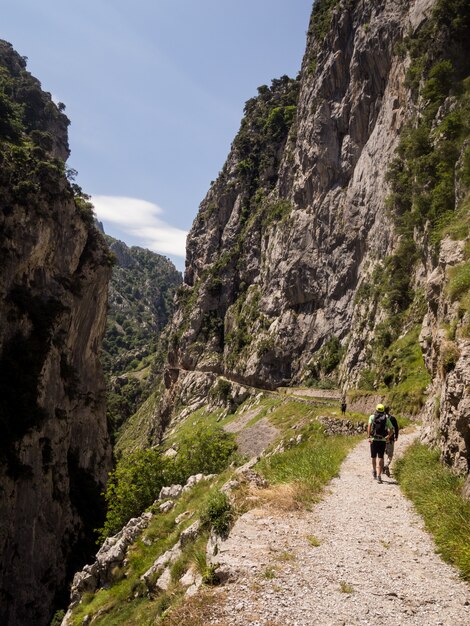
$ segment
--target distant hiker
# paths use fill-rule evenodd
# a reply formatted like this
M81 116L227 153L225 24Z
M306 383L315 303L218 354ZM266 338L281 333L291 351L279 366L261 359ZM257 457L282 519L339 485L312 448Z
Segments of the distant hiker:
M341 406L341 411L343 415L345 415L347 407L347 405L345 399L342 399Z
M390 410L388 406L385 407L385 412L392 425L394 430L394 434L390 437L386 444L385 453L387 460L384 466L384 473L390 478L390 465L392 461L394 453L394 442L398 440L399 428L396 418L390 414Z
M383 404L377 404L375 413L369 416L368 429L368 437L370 445L372 465L372 473L374 478L380 483L382 483L381 475L384 467L384 454L387 441L394 435L394 431L392 423L385 412L385 408ZM379 460L377 465L377 456Z

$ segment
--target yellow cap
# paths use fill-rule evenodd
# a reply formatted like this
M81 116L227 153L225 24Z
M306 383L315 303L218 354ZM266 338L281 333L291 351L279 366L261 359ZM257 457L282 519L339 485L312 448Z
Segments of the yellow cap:
M376 407L376 411L381 413L384 412L385 408L383 404L378 404Z

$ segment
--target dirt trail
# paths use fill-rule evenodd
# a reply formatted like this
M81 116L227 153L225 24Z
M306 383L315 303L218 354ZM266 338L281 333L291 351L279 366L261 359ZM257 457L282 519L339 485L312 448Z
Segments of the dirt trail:
M244 626L338 626L363 625L392 626L468 626L470 622L470 587L459 579L455 571L441 560L429 535L424 531L422 522L393 479L384 478L382 486L371 479L368 445L364 440L353 450L343 464L340 476L333 480L323 501L311 512L274 514L268 511L252 510L240 518L217 556L220 563L236 574L236 580L218 589L221 599L217 616L211 623ZM411 442L415 435L403 435L398 442L398 453ZM314 536L321 545L314 547L308 538Z

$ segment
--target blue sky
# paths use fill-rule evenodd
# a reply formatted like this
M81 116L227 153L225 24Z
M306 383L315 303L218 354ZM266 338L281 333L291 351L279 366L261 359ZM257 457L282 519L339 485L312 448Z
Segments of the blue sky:
M78 171L77 181L86 193L92 195L98 217L103 221L106 232L132 245L147 247L170 257L181 270L184 264L184 240L210 184L222 167L241 120L245 101L256 94L257 87L285 74L295 76L299 70L304 49L312 0L129 0L80 0L66 2L57 0L3 0L0 37L10 42L21 55L28 57L28 69L57 100L64 102L71 125L69 131L71 154L69 165Z

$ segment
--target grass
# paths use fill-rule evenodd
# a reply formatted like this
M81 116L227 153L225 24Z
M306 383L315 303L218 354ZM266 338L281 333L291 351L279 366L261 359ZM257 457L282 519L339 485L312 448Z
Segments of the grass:
M152 624L158 623L162 626L206 626L209 619L213 616L214 606L220 606L221 599L220 596L216 596L212 593L207 591L198 594L188 599L186 599L164 616L160 622L152 622ZM218 626L226 626L222 623L218 622Z
M272 488L289 486L294 503L301 507L308 506L318 500L323 488L338 472L341 464L348 452L358 442L358 437L351 436L347 437L335 436L329 437L323 434L319 427L314 427L314 431L308 440L286 451L261 460L257 467L273 486Z
M345 581L340 581L340 591L343 593L350 594L354 592L354 587Z
M215 582L214 574L206 561L205 546L208 530L193 544L185 547L182 554L171 566L171 585L166 593L150 592L140 578L159 556L175 544L181 531L206 513L218 489L230 478L233 468L229 468L216 479L211 487L201 482L178 500L172 510L164 514L157 512L142 536L129 548L127 566L117 569L110 587L85 596L73 612L72 623L78 626L88 614L97 626L162 624L169 625L182 623L192 626L207 623L211 606L202 606L197 599L188 601L179 580L189 568L199 572L207 585ZM260 399L256 406L257 412L256 419L266 416L278 427L283 439L302 433L304 441L283 453L271 456L260 464L273 484L267 489L260 490L256 498L251 500L243 496L243 487L238 495L250 509L257 500L285 510L299 509L318 499L325 484L336 474L345 455L357 441L357 437L326 437L315 419L318 412L325 415L325 407L316 407L289 397L270 394ZM197 423L207 420L212 423L220 419L220 411L208 413L203 408L189 416L177 426L167 442L177 443L185 433L192 431ZM233 414L218 422L224 425L241 414L247 403L254 403L251 397ZM188 510L193 514L176 528L175 517ZM295 555L284 552L278 555L279 562L295 561ZM275 567L266 572L266 578L275 577L277 571ZM243 511L236 500L236 514ZM214 596L209 596L209 604L214 601Z
M306 537L309 543L312 547L318 547L322 544L321 543L314 535L310 535Z
M141 406L136 413L125 422L119 432L115 450L116 456L128 454L133 451L147 446L147 433L149 432L153 417L158 404L161 400L161 390L156 390Z
M275 578L276 578L276 572L275 568L271 567L267 567L269 568L266 568L263 575L267 580L271 580Z
M286 431L290 429L294 426L298 426L300 422L305 421L306 419L314 417L315 413L313 407L303 402L290 398L285 398L283 401L272 397L269 402L268 409L265 413L265 415L271 410L269 414L269 421L281 430Z
M456 241L463 240L469 235L470 227L470 194L468 194L459 209L455 213L451 214L451 217L448 222L443 225L441 236L443 238L447 236Z
M439 554L448 562L458 568L463 579L470 582L470 502L466 501L461 494L463 479L453 475L451 471L439 462L439 453L419 443L414 443L396 463L395 474L404 492L413 502L424 520L426 528L433 535Z
M455 266L449 269L449 278L448 289L449 295L452 301L457 300L470 290L470 263L466 262Z
M291 562L296 561L296 556L288 551L284 551L278 555L277 558L280 562Z
M207 541L206 532L192 544L186 546L180 558L173 564L172 572L173 583L167 593L149 597L143 596L147 591L140 579L142 575L154 562L158 557L175 544L181 531L193 523L205 507L208 499L215 489L227 480L228 472L223 472L213 488L209 488L207 483L199 483L190 491L182 495L173 509L165 514L157 513L141 536L129 549L125 577L114 581L109 588L99 590L92 594L86 594L81 603L73 610L72 621L73 626L81 625L86 615L94 616L93 623L99 626L110 626L126 624L126 626L142 626L146 624L155 624L169 606L177 605L184 592L178 584L179 577L192 566L204 576L207 572L207 566L205 560L205 545ZM195 515L189 517L176 528L174 519L184 511L192 511Z

